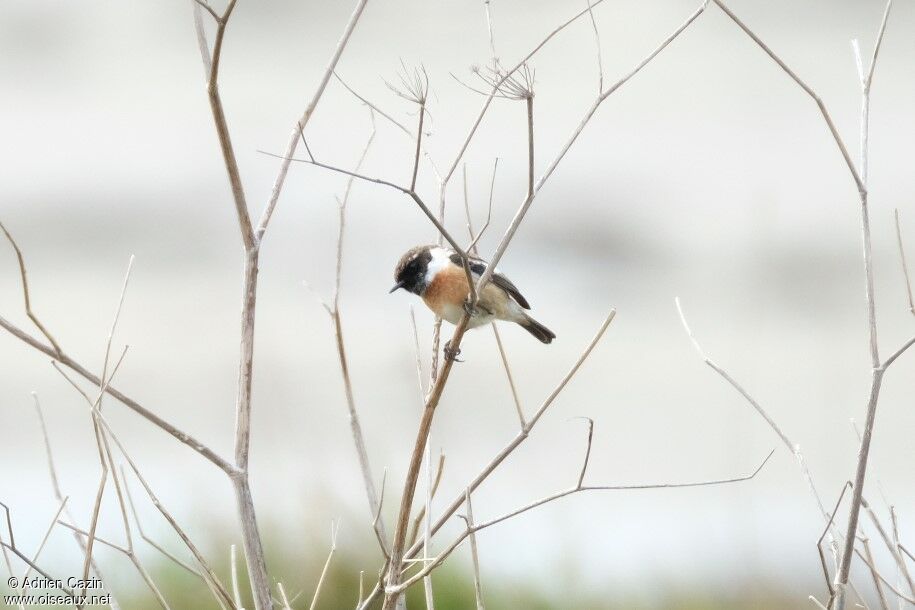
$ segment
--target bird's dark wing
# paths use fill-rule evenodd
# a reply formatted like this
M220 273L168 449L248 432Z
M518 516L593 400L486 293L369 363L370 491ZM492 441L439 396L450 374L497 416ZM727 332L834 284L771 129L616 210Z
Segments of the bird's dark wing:
M514 284L505 276L495 271L492 276L491 280L493 284L504 290L524 309L530 309L530 305ZM487 263L481 259L470 257L469 262L470 268L472 273L479 277L485 273L487 267ZM460 254L454 253L448 258L456 265L463 268Z

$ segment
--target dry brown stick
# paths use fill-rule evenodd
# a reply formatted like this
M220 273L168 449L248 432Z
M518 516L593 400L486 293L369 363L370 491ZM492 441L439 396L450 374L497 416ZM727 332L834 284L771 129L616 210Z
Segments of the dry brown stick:
M831 522L829 513L826 509L816 488L799 445L793 442L781 429L775 421L754 397L746 390L726 371L709 358L694 335L687 321L678 297L674 301L682 324L693 346L704 362L738 392L766 422L769 426L778 436L787 449L795 456L802 474L817 504L818 509L827 522Z
M316 108L336 67L367 4L367 0L358 0L328 63L317 88L301 117L296 121L288 140L284 158L289 160L294 156L299 140ZM262 239L275 209L284 185L291 161L283 160L272 188L270 198L258 223L257 236L258 240Z
M873 556L870 549L869 539L866 537L861 537L861 542L864 550L863 554L866 564L870 570L880 606L882 610L889 610L888 600L881 584L881 579L876 569Z
M142 564L134 551L95 535L95 541L107 547L124 554L131 562L137 570L144 582L151 591L159 604L163 609L168 610L170 607L160 590L148 572ZM70 530L78 537L88 537L88 532L70 523L60 520L57 522L62 526Z
M914 562L915 562L915 555L914 555L905 547L900 543L898 546L900 550L901 551L906 555Z
M431 447L427 442L425 459L426 481L426 488L424 508L425 508L425 517L422 521L424 526L424 542L423 557L424 561L430 557L429 549L431 522L431 510L433 481L431 451ZM435 610L433 587L432 584L431 573L423 579L423 585L425 598L426 610Z
M817 105L836 143L855 182L859 192L866 192L866 187L856 168L854 163L824 103L817 93L808 85L741 20L720 0L714 0L715 4L769 56Z
M603 90L604 77L603 70L601 40L595 17L593 11L593 5L591 0L587 0L588 8L588 12L594 33L596 52L596 60L598 71L598 93Z
M331 523L331 547L315 589L315 592L308 610L315 610L323 584L326 578L330 565L336 551L337 534L339 527L339 521ZM286 607L289 605L287 600Z
M441 374L434 385L421 420L416 442L407 472L399 519L395 535L386 587L395 593L386 593L383 610L393 610L399 595L400 568L402 563L407 524L415 491L422 456L434 416L434 412L454 360L450 358L445 361ZM520 207L500 243L486 270L476 284L476 292L482 290L490 279L497 265L534 200L534 194L548 179L582 132L601 103L642 69L687 28L705 9L709 0L705 1L668 37L625 76L599 95L578 126L553 160ZM465 313L457 325L449 344L451 351L458 350L469 320L469 314ZM457 160L445 178L446 183L469 142L468 138ZM464 254L463 259L467 271L467 258ZM471 131L471 138L476 129L475 125ZM533 160L532 153L529 158L529 165ZM505 82L506 78L499 82L498 86ZM492 97L487 100L487 108ZM498 91L494 87L493 94Z
M442 477L445 465L446 457L444 453L440 453L435 475L432 482L431 491L431 496L434 497L438 490ZM423 505L414 519L412 526L412 533L409 540L409 545L414 544L417 539L421 525L427 514L427 506Z
M103 415L96 411L99 422L112 439L155 507L166 520L197 561L202 570L201 574L213 591L221 605L225 604L230 608L235 609L234 601L221 583L201 552L162 503L149 484Z
M234 610L235 606L222 585L199 551L173 517L161 503L148 484L103 415L98 409L98 405L84 392L80 389L77 383L62 369L53 362L54 367L82 396L90 406L94 418L94 422L103 432L107 432L131 467L135 475L143 486L154 505L169 523L200 564L204 571L201 575L221 606L226 609L224 601L228 600L228 607ZM123 359L123 353L112 372L112 376L117 371ZM88 536L94 537L94 533L90 530ZM92 548L87 542L87 547ZM100 393L104 393L104 387Z
M432 387L423 410L407 473L401 504L396 523L390 564L386 582L396 586L400 579L400 573L404 557L404 550L414 495L426 443L428 439L435 411L438 405L454 363L455 358L446 358L436 381ZM467 327L469 316L466 312L456 327L451 344L456 350ZM400 595L385 595L384 610L393 610Z
M491 220L495 179L499 161L498 156L494 162L490 183L488 208L486 220L479 232L475 233L469 203L467 184L466 163L463 167L463 181L464 203L468 233L471 241L467 248L467 252L474 256L479 256L477 243L489 225ZM492 329L501 360L509 385L521 428L526 424L520 398L514 380L506 353L496 323L491 324Z
M384 610L392 610L398 597L397 584L400 578L400 566L403 559L403 545L406 533L406 524L415 490L422 455L431 425L435 407L443 389L443 383L447 379L453 359L447 359L432 391L421 421L417 438L408 469L398 524L392 549L391 564L386 584L394 593L385 595ZM554 159L534 188L535 192L545 183L576 140L601 103L636 74L665 48L705 10L709 0L705 0L691 16L628 74L600 94L579 125ZM477 291L481 290L486 284L533 201L533 196L528 196L514 217L486 271L476 285ZM464 313L449 344L452 350L458 350L469 319L469 314ZM477 121L455 162L445 178L445 184L453 172L477 126ZM509 74L496 85L500 86L508 79ZM492 99L491 94L484 107L483 113ZM467 259L464 255L465 267ZM494 88L493 95L498 91Z
M132 255L129 261L106 343L101 376L98 384L99 390L95 401L91 400L87 394L79 390L75 383L72 384L83 396L90 405L90 415L101 469L99 485L89 523L82 577L83 583L88 583L92 560L95 537L98 525L103 497L109 473L113 467L104 442L104 434L99 425L97 415L100 411L106 387L111 383L126 354L127 348L125 347L110 376L108 370L111 346L120 316L134 260ZM122 497L118 486L118 499L120 503L128 542L128 548L132 548L130 532ZM81 594L86 595L87 587L83 586Z
M372 524L373 529L382 552L385 557L386 561L390 561L390 555L385 538L382 534L379 528L379 524L381 520L381 511L383 506L386 484L387 468L383 469L380 495L377 510L376 510Z
M896 233L901 265L905 282L906 289L906 293L908 300L909 311L915 316L915 297L913 297L913 291L906 259L900 222L898 209L895 209L894 214Z
M335 172L351 176L357 179L393 188L410 197L418 206L439 232L448 242L451 247L460 254L464 253L463 247L455 240L451 236L435 215L417 193L408 188L386 180L365 175L311 159L287 157L261 150L260 153L287 161L304 163Z
M376 113L386 119L399 129L404 135L412 141L416 140L416 135L406 126L381 109L375 104L357 92L335 72L334 75L343 87L356 98ZM430 153L426 147L425 140L422 140L422 153L433 172L439 182L441 182L442 177ZM427 131L426 136L431 135Z
M45 448L48 465L50 479L55 498L59 503L63 501L64 496L61 489L55 465L49 436L46 423L38 396L36 392L32 392L33 401L40 427ZM84 557L87 551L85 543L81 536L74 532L74 537ZM105 581L96 563L93 560L91 564L93 571L100 580ZM64 514L71 523L75 523L74 519L68 505L64 509Z
M870 91L880 47L885 33L892 2L888 0L879 29L868 72L866 78L862 71L861 92L862 105L861 116L861 178L851 169L859 184L866 301L872 366L871 389L867 405L865 425L859 450L844 547L836 579L836 594L832 610L845 610L845 587L848 582L864 487L871 441L874 428L879 395L885 370L898 355L882 363L879 356L876 320L876 306L874 292L874 278L866 174L868 154L869 110Z
M831 583L829 574L822 548L822 542L829 531L832 524L847 490L851 485L851 481L847 481L843 486L834 508L830 515L826 525L821 535L817 541L816 545L827 586L830 596L830 603L834 594L834 590Z
M346 184L342 198L338 200L338 230L336 250L335 281L331 305L321 302L324 308L330 316L334 327L337 353L344 384L344 388L351 430L369 505L370 514L374 515L378 514L379 501L373 478L364 436L356 406L343 335L343 327L339 303L341 288L346 210L355 177L350 176ZM374 111L370 109L370 114L372 129L369 137L355 166L354 172L358 172L367 156L376 134ZM387 535L380 515L376 523L382 550L385 551Z
M65 497L59 504L58 508L34 554L31 556L31 561L21 579L23 583L21 590L24 595L27 589L26 584L28 577L32 570L32 565L37 564L39 558L46 545L49 538L56 524L61 513L64 509L69 497Z
M490 263L477 284L477 291L481 290L490 280L498 263L504 254L526 214L532 205L536 195L556 169L578 138L603 101L604 101L637 74L668 46L704 12L710 0L704 0L693 13L652 51L625 75L599 94L585 113L577 127L547 167L543 174L528 191L528 195L523 200L498 246L490 259ZM597 2L589 4L582 14L589 14ZM533 159L530 149L529 170Z
M569 489L546 496L500 516L480 523L471 528L467 528L431 563L396 587L399 592L403 591L440 565L470 534L510 519L545 504L576 493L587 491L607 491L663 489L711 486L741 482L753 479L762 469L775 451L773 449L760 464L750 474L722 479L706 480L694 482L637 484L633 485L577 485ZM590 455L590 444L586 454Z
M867 567L875 574L877 579L893 593L902 600L910 604L915 605L915 598L910 597L903 593L897 588L885 577L877 569L876 564L869 560L864 553L855 546L853 551L865 565Z
M245 250L249 251L256 247L257 241L253 230L240 173L219 91L218 82L221 54L227 25L238 0L230 0L225 10L216 20L217 25L207 82L207 90L211 111L228 177Z
M110 385L105 388L108 394L160 429L166 432L204 457L222 470L230 474L234 473L235 467L197 439L174 426ZM64 353L57 354L53 348L44 344L34 337L23 331L0 316L0 326L11 334L31 347L54 359L61 364L72 370L92 384L98 386L101 380L79 363Z
M603 0L594 0L589 7L577 13L556 27L550 32L528 53L512 68L502 73L500 77L496 82L491 92L486 98L481 109L478 113L460 147L449 169L442 180L442 190L447 185L460 163L470 143L474 137L493 100L499 92L499 88L519 70L558 34L582 17L589 14L593 8L605 1Z
M149 537L144 530L130 490L130 486L128 481L122 464L120 469L121 471L121 477L124 482L124 488L129 505L140 537L152 547L164 556L176 564L192 574L204 580L200 572L192 567Z
M890 505L889 507L890 517L892 528L892 533L893 549L901 564L899 567L901 573L906 580L910 582L910 589L915 597L915 589L911 585L911 576L909 572L903 556L899 548L900 544L900 540L897 516L894 506Z
M98 393L94 403L87 395L83 394L91 408L90 415L92 419L93 431L98 451L101 470L101 477L94 507L90 517L82 577L83 583L88 583L92 560L94 540L100 515L101 505L108 476L111 472L121 511L129 550L133 550L129 524L123 498L111 457L109 448L98 423L96 414L100 411L105 393L105 387L111 383L126 354L126 346L109 377L108 370L112 342L120 317L135 257L131 256L129 260L115 311L107 338ZM87 587L83 586L81 595L86 596Z
M22 252L14 239L4 225L0 221L0 228L15 252L17 259L20 273L25 310L28 317L49 342L57 354L61 354L61 348L54 338L37 316L32 309L31 304L31 300L27 276L27 272Z
M866 498L862 497L862 505L894 560L901 574L904 578L914 598L915 596L915 582L909 572L906 564L900 553L898 552L897 545L888 533L867 501ZM894 536L896 531L894 526Z
M239 584L237 560L237 552L235 544L230 544L230 581L232 596L237 608L243 608L239 588ZM281 587L281 582L277 585Z
M50 574L34 563L16 547L1 540L0 541L0 546L16 555L19 559L44 578L54 583L63 583L66 579L53 578ZM76 595L72 589L61 584L56 589L71 597Z
M277 585L278 591L280 595L280 600L282 604L283 610L292 610L289 599L287 595L284 587L282 583L278 581Z
M611 310L591 340L565 375L558 383L550 394L543 402L533 417L522 430L499 451L481 471L464 489L469 489L472 494L498 467L510 455L526 440L539 419L549 408L576 374L602 338L616 314L616 310ZM433 536L465 502L465 495L462 491L448 506L432 525L431 532ZM381 593L381 587L379 583L360 606L360 610L366 610ZM406 552L404 556L408 558L414 557L422 547L422 539L413 543Z
M475 598L477 610L485 610L485 606L482 591L479 560L476 536L475 532L473 532L474 524L472 505L469 489L465 491L467 515L463 516L467 529L473 531L469 536L470 542L474 581Z

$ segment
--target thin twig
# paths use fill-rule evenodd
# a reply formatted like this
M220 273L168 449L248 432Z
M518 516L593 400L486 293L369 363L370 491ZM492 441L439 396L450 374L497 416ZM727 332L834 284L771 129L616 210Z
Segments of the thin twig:
M337 535L339 527L339 521L331 522L331 547L315 589L315 592L310 605L310 610L315 610L318 600L332 560L336 550Z
M273 185L270 197L259 222L256 235L258 240L262 239L275 209L284 185L290 164L290 159L294 156L300 136L304 131L317 106L336 67L367 4L367 0L357 0L356 4L322 76L318 86L300 118L296 122L290 135L281 165Z
M212 463L228 474L234 474L236 470L234 466L196 438L179 429L108 384L105 391L114 398L157 427L161 429L200 454ZM64 353L60 354L56 353L53 348L47 345L0 317L0 326L14 336L38 351L42 352L72 370L92 384L98 386L101 382L99 378L79 363Z
M864 269L869 341L872 366L871 387L867 404L865 425L859 450L853 486L853 492L845 536L845 543L836 577L836 594L833 604L833 610L844 610L846 593L845 588L848 583L865 482L870 446L874 428L879 395L885 370L906 348L906 346L885 363L881 363L878 348L878 338L876 318L876 305L874 291L874 277L867 186L867 176L870 90L880 47L886 30L892 0L888 0L878 32L867 76L861 83L861 177L849 166L859 186Z
M471 534L510 519L548 503L579 492L592 491L645 490L712 486L735 483L754 479L771 457L775 450L772 450L760 464L750 474L723 479L707 480L693 482L658 483L627 485L586 486L578 485L569 489L542 498L500 516L467 528L431 563L423 567L420 571L409 578L395 588L389 588L388 592L400 592L404 591L437 567Z
M616 310L611 310L600 326L590 342L581 353L576 361L550 394L542 403L531 420L490 461L465 488L474 491L527 439L540 418L549 408L580 369L602 338L616 314ZM458 511L465 501L465 493L461 492L448 506L432 525L431 531L433 535ZM379 583L366 598L359 610L366 610L377 598L383 591ZM422 539L414 542L404 554L404 558L414 558L422 548Z
M479 560L476 536L475 532L469 534L473 569L475 597L477 610L485 610L485 606L482 591ZM468 530L474 530L473 512L470 492L468 488L465 492L467 513L464 519Z
M536 195L553 173L581 134L601 104L611 95L635 76L692 24L705 10L710 0L704 0L696 10L653 50L638 63L635 67L609 87L600 93L585 113L577 127L549 164L543 174L529 190L528 194L522 202L494 253L486 270L477 283L477 290L480 291L491 279L497 265L501 259L534 201ZM581 14L589 14L599 2L592 2ZM529 118L533 109L529 108ZM532 160L532 150L529 151ZM529 148L533 145L529 141Z
M604 80L602 60L601 40L595 16L594 15L591 0L587 0L589 17L593 28L596 50L596 59L598 71L598 90L599 92L603 91L603 84Z
M431 498L434 498L439 488L442 478L445 465L446 457L444 453L440 453L436 469L436 473L431 483ZM428 507L424 504L420 509L413 521L412 532L409 544L412 545L416 540L420 531L420 527L428 513L427 511ZM425 535L429 534L426 531Z
M840 151L860 193L866 192L866 188L836 127L824 103L817 93L808 85L741 20L720 0L714 0L715 4L767 54L817 105Z
M914 598L915 596L915 582L909 572L906 563L897 548L897 543L892 539L867 501L862 496L862 505L879 534L894 560L901 576L903 576ZM893 529L894 537L898 537L894 521L893 519L894 528Z
M827 586L830 596L830 601L835 593L831 583L827 566L821 545L831 526L847 489L852 485L850 481L843 486L838 499L823 531L816 544Z
M365 439L356 405L343 334L343 326L340 308L340 298L342 279L346 210L355 177L351 176L347 181L343 195L339 202L338 211L338 229L334 289L331 306L325 306L333 322L338 360L342 375L351 431L367 496L370 515L377 514L379 505L378 493L375 487ZM358 173L368 154L376 135L374 112L370 110L371 131L354 170ZM377 522L377 530L383 542L387 538L383 521L379 518Z
M694 335L687 321L678 296L674 301L682 324L689 338L695 349L704 362L738 392L766 422L769 426L778 436L789 451L796 457L798 464L819 509L825 520L830 521L830 514L826 509L814 484L799 445L795 443L785 434L774 420L755 398L751 395L726 371L719 366L707 356Z
M32 309L26 268L23 255L19 247L13 237L2 223L0 223L0 228L15 252L19 266L25 310L28 317L39 330L48 340L56 353L60 354L62 350L52 335L42 323Z
M237 563L237 558L236 545L232 544L230 547L230 579L232 594L236 607L242 608L242 604L239 589L239 585Z
M49 435L40 402L36 392L32 392L33 403L35 408L40 427L45 448L48 465L49 475L55 498L58 503L62 503L64 498L60 485L54 460ZM87 553L86 545L82 537L74 532L74 538L78 545L84 557ZM71 523L76 523L68 505L64 506L64 514ZM94 573L104 582L104 579L96 563L93 560L91 566Z
M123 463L120 468L122 480L124 481L124 488L129 505L139 534L141 538L165 557L192 574L204 580L200 572L167 550L155 541L146 535L132 496L130 485L125 473Z
M909 311L915 316L915 297L913 297L913 291L906 259L900 222L898 208L894 212L894 215L897 240L901 265L905 282L906 289L906 293L908 300Z
M865 562L869 567L877 594L879 603L882 610L889 610L888 600L881 584L881 580L876 569L872 553L871 552L868 538L864 537L861 540L864 551Z

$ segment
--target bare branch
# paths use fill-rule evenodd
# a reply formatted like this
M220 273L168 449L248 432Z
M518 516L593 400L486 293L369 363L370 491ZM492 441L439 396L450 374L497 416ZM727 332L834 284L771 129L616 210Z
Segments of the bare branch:
M587 0L588 12L593 29L596 49L596 57L598 72L599 92L603 91L603 85L604 79L603 72L602 57L601 40L593 10L591 0Z
M521 431L501 450L490 461L465 489L469 489L472 494L498 467L520 445L527 439L531 431L538 421L572 379L599 342L615 316L616 310L611 310L588 345L567 373L541 405L533 417ZM462 491L448 506L436 521L432 524L431 531L433 535L458 511L465 501L465 495ZM361 606L359 610L367 610L382 592L380 583L367 597ZM423 543L421 539L411 544L403 556L407 558L415 558Z
M748 393L730 374L719 366L706 355L693 334L687 322L678 297L674 301L683 326L697 352L706 364L720 376L742 396L766 422L769 426L778 436L786 447L795 457L811 492L824 519L830 522L830 515L827 511L815 486L799 445L795 444L781 429L775 421L753 396Z
M164 556L187 571L205 581L206 579L194 568L167 550L151 538L147 536L143 527L130 490L130 486L128 481L122 464L120 469L126 495L138 532L142 539Z
M904 559L897 549L897 543L890 536L865 498L862 497L862 505L894 560L899 570L899 572L904 578L914 598L915 596L915 582L909 572ZM895 518L893 518L894 529L893 527L894 537L898 538L895 526Z
M199 453L222 470L230 474L236 470L234 466L226 460L222 458L201 442L194 437L177 428L110 385L104 391L148 421ZM98 377L64 353L57 354L52 347L46 345L1 317L0 326L14 336L30 346L54 359L61 364L69 368L94 385L98 386L102 383Z
M42 410L37 393L32 392L33 402L38 419L42 436L44 442L50 478L55 498L59 503L63 503L64 497L60 485L54 461L50 440ZM84 557L87 551L85 543L82 537L74 532L74 537ZM64 506L64 514L71 523L76 523L68 506ZM102 580L104 580L98 567L94 561L92 563L92 571Z
M310 605L310 610L315 610L320 595L321 589L326 578L331 562L336 551L336 547L337 535L339 527L339 521L331 522L331 547L315 589L315 592ZM288 602L286 604L288 607Z
M287 175L291 160L295 153L299 139L315 110L337 65L366 6L368 0L358 0L324 72L317 88L303 114L296 122L290 135L280 168L272 188L271 195L258 224L256 236L258 240L262 239L278 202Z
M879 29L868 74L861 84L861 114L860 119L861 141L861 178L849 166L859 185L865 289L870 349L872 365L871 387L866 410L866 418L856 466L851 503L845 535L844 547L836 577L836 595L833 601L832 610L845 610L846 586L848 582L863 495L870 447L875 421L879 395L885 370L909 346L905 346L884 363L880 361L876 317L876 303L874 293L874 275L868 202L867 179L870 89L876 62L885 31L892 0L888 0Z
M472 528L468 527L431 563L425 566L417 573L394 588L389 587L387 592L402 592L439 566L470 534L515 517L540 506L576 493L586 491L633 490L660 489L713 486L740 482L753 479L762 469L774 453L774 449L766 457L750 474L722 479L706 480L695 482L665 483L658 483L627 485L585 486L578 485L567 490L553 494L530 503L503 515L478 524Z
M501 340L501 337L496 324L492 322L491 326L506 376L508 381L512 396L514 405L518 416L520 425L522 429L526 426L526 422L523 409L518 392L516 388L511 370L505 350Z
M36 564L42 551L43 551L50 536L57 522L60 515L64 509L68 501L68 497L65 497L59 504L58 508L53 517L38 547L32 557L27 569L24 573L21 580L25 582L32 570L32 565ZM25 585L23 585L23 593L25 590Z
M31 301L26 268L23 255L15 240L3 224L0 222L0 228L15 252L17 259L20 272L24 303L26 313L29 318L50 343L56 354L60 354L62 350L59 345L31 308Z
M152 503L169 524L195 558L202 569L201 575L213 591L220 603L234 609L235 605L233 600L209 565L203 555L170 513L161 502L132 459L104 416L100 412L95 411L99 422L109 435L127 462L137 479L141 484Z
M907 264L899 218L899 212L897 208L894 213L897 240L899 251L901 265L905 281L909 310L915 316L915 297L913 297L913 291Z
M196 5L207 11L217 23L222 20L222 16L217 13L205 0L194 0Z
M715 4L758 45L802 90L810 96L817 105L844 159L860 193L866 192L866 187L854 164L848 151L823 101L813 89L808 85L778 56L740 19L720 0L714 0Z
M843 486L838 499L823 531L816 544L826 582L827 588L829 592L831 600L835 592L830 581L830 578L826 563L825 557L822 550L822 542L829 531L846 491L851 486L851 482L847 481Z
M476 536L474 530L473 512L470 492L468 488L465 492L467 515L463 516L466 524L466 528L472 532L469 534L473 567L475 595L477 610L485 610L485 606L482 591L479 560Z
M579 123L577 127L547 167L544 173L529 190L528 194L522 202L491 259L485 272L477 283L477 290L480 291L490 280L497 266L539 191L574 144L597 110L601 103L637 74L671 43L704 12L709 0L704 0L698 8L677 28L627 74L598 95ZM597 2L592 2L581 14L590 14ZM529 140L530 165L532 165L532 136ZM529 123L532 116L532 108L529 107Z
M870 548L869 539L865 537L861 540L864 551L865 564L869 567L877 594L879 603L882 610L889 610L888 601L881 585L881 578L878 574Z
M433 498L437 492L442 479L446 458L445 453L440 453L436 469L436 473L431 484L431 494L430 498ZM414 519L413 524L412 533L409 544L412 545L416 540L419 534L420 526L428 514L426 505L423 505ZM427 531L424 535L428 535Z
M239 585L237 563L237 558L236 545L232 544L230 547L230 580L233 599L237 608L243 608L239 590ZM278 586L282 586L279 582Z
M592 446L594 423L593 419L589 417L585 417L588 423L588 429L586 451L581 470L577 482L577 487L582 488L584 478L586 474L590 458Z

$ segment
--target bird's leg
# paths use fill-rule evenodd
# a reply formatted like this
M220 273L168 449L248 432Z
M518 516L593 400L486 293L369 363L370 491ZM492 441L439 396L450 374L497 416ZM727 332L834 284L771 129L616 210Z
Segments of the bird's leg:
M450 340L445 343L443 348L443 352L447 360L455 362L463 362L463 360L457 359L461 352L460 348L452 348Z
M471 317L476 317L482 314L489 315L492 313L484 307L478 303L475 305L473 304L470 296L463 302L463 308L466 313Z

